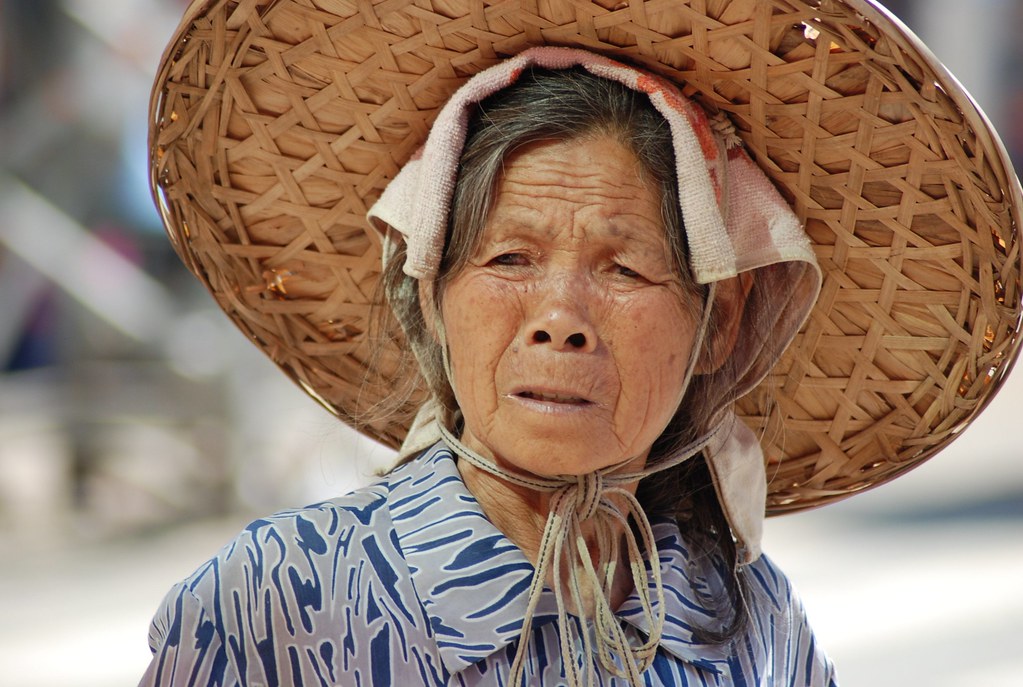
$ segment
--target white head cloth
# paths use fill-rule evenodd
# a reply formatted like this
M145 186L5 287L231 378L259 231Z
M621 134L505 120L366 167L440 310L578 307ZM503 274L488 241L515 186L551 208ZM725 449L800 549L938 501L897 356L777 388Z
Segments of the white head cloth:
M407 244L405 274L420 280L432 281L437 275L448 225L448 216L470 115L476 103L516 82L522 72L531 66L550 69L578 67L646 94L655 108L669 122L675 154L679 202L687 237L691 272L698 283L711 284L749 271L759 283L746 307L760 309L759 321L770 323L770 337L739 337L733 355L743 356L740 372L713 382L727 389L716 429L673 458L626 477L635 479L672 466L703 449L717 492L744 564L759 558L766 494L766 477L762 452L755 434L728 408L730 401L749 391L762 380L800 328L815 300L822 280L811 245L797 217L762 171L747 155L726 116L711 118L664 79L584 50L539 46L476 74L452 96L439 113L425 144L402 169L369 212L369 218L385 237L385 261L390 253L391 230L398 232ZM422 408L402 448L403 456L421 451L443 436L449 444L458 441L440 423L434 403ZM648 644L631 651L630 680L652 659ZM577 479L539 478L525 481L535 488L553 491ZM507 479L508 475L481 457L467 454L464 446L456 446L460 456ZM649 528L641 511L631 514ZM659 637L657 618L651 618L651 626ZM593 490L579 482L579 492ZM598 509L587 507L590 516Z

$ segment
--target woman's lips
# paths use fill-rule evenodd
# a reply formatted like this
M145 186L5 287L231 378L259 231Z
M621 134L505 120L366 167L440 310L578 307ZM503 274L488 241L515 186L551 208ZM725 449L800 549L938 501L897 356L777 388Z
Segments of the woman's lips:
M513 394L520 398L546 403L564 404L571 405L588 405L592 403L588 399L569 393L553 392L534 390L525 390Z
M567 386L557 386L540 384L532 385L516 385L508 394L509 398L524 408L545 414L574 413L600 408L601 404L593 398L593 391Z

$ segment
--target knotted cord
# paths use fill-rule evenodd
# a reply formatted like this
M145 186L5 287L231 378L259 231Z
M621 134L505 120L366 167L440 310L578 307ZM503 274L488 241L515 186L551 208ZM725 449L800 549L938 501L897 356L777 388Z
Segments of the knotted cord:
M628 679L633 686L642 684L641 675L652 663L662 635L665 617L664 591L652 528L639 502L627 486L649 475L676 465L698 453L712 440L719 428L682 448L669 459L647 469L628 473L614 473L618 466L613 465L584 475L547 477L509 472L468 448L441 424L440 432L445 443L461 458L478 468L513 484L552 494L548 516L540 545L518 647L509 678L509 684L520 684L524 676L524 664L535 612L547 578L551 577L556 602L562 655L569 685L595 685L593 673L584 667L585 683L572 656L576 655L573 626L569 623L563 580L567 580L568 592L575 608L584 616L583 588L592 590L594 632L598 659L609 674ZM647 642L633 647L616 618L610 600L621 545L616 532L622 532L633 583L650 630ZM592 523L598 563L595 568L583 531L583 523ZM581 636L585 657L594 655L590 634L584 630ZM644 550L653 557L650 561L653 595L647 580ZM630 516L636 524L643 547L628 523ZM613 498L618 498L624 507L617 506ZM614 663L617 654L621 667Z

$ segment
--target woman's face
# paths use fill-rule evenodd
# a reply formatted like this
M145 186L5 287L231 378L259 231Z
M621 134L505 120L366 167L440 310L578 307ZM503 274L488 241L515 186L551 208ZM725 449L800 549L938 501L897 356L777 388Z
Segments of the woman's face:
M693 295L685 292L676 276L667 246L658 195L645 180L635 154L610 137L579 140L539 143L521 148L507 159L478 252L444 289L441 312L449 348L454 390L465 420L463 443L502 464L537 474L582 474L629 459L637 469L679 405L694 336Z

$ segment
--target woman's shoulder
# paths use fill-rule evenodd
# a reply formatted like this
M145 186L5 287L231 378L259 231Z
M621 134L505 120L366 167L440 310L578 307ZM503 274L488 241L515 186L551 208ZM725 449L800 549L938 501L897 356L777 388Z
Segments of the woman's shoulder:
M358 566L368 561L378 570L400 564L402 554L394 537L395 520L407 518L417 498L429 498L432 483L440 479L447 469L437 469L438 456L433 451L393 470L374 483L341 496L253 520L188 579L185 583L196 588L206 584L222 588L225 582L256 582L285 570L291 575L314 578L324 574L336 578L345 567ZM415 498L405 495L410 491Z
M404 556L394 532L402 513L395 480L405 480L414 465L393 471L379 481L347 495L254 520L191 575L171 589L155 615L150 630L150 644L155 656L148 684L161 684L163 665L187 666L190 673L217 670L250 677L259 673L268 651L277 662L298 660L288 652L295 646L314 646L323 651L340 652L342 642L379 634L388 623L400 625L400 634L408 641L418 641L427 631ZM309 660L309 680L320 673L322 656L310 654L300 660ZM203 685L215 680L199 679Z
M329 580L346 594L355 594L374 578L402 579L403 555L393 535L394 528L392 510L394 483L415 467L408 465L395 470L373 483L341 496L253 520L192 573L172 588L164 600L163 608L171 610L185 603L194 605L211 617L225 618L225 606L244 608L246 613L261 606L263 598L281 600L293 597L319 605L317 601L306 598L307 594L324 592L322 581Z
M786 683L827 686L835 687L834 666L816 639L801 599L793 583L769 556L762 555L745 569L750 595L750 631L754 640L752 645L761 644L764 652L763 663L771 668L776 676L784 676Z
M198 597L209 600L215 591L241 586L259 585L276 579L283 570L294 576L313 577L326 573L337 574L337 568L348 564L365 555L366 548L386 549L389 529L391 525L387 505L387 486L385 480L341 496L299 508L283 510L274 514L252 520L218 551L181 583Z
M746 577L753 595L755 599L770 606L774 612L788 612L794 604L798 604L798 596L790 579L771 557L766 554L761 554L756 560L745 567Z
M316 538L335 538L347 530L386 530L391 522L387 507L388 485L386 478L373 484L363 487L344 495L297 508L283 510L271 515L253 520L242 530L232 544L243 542L263 543L283 539L289 541L304 542L304 546L319 549ZM231 543L222 551L229 556L233 553Z

